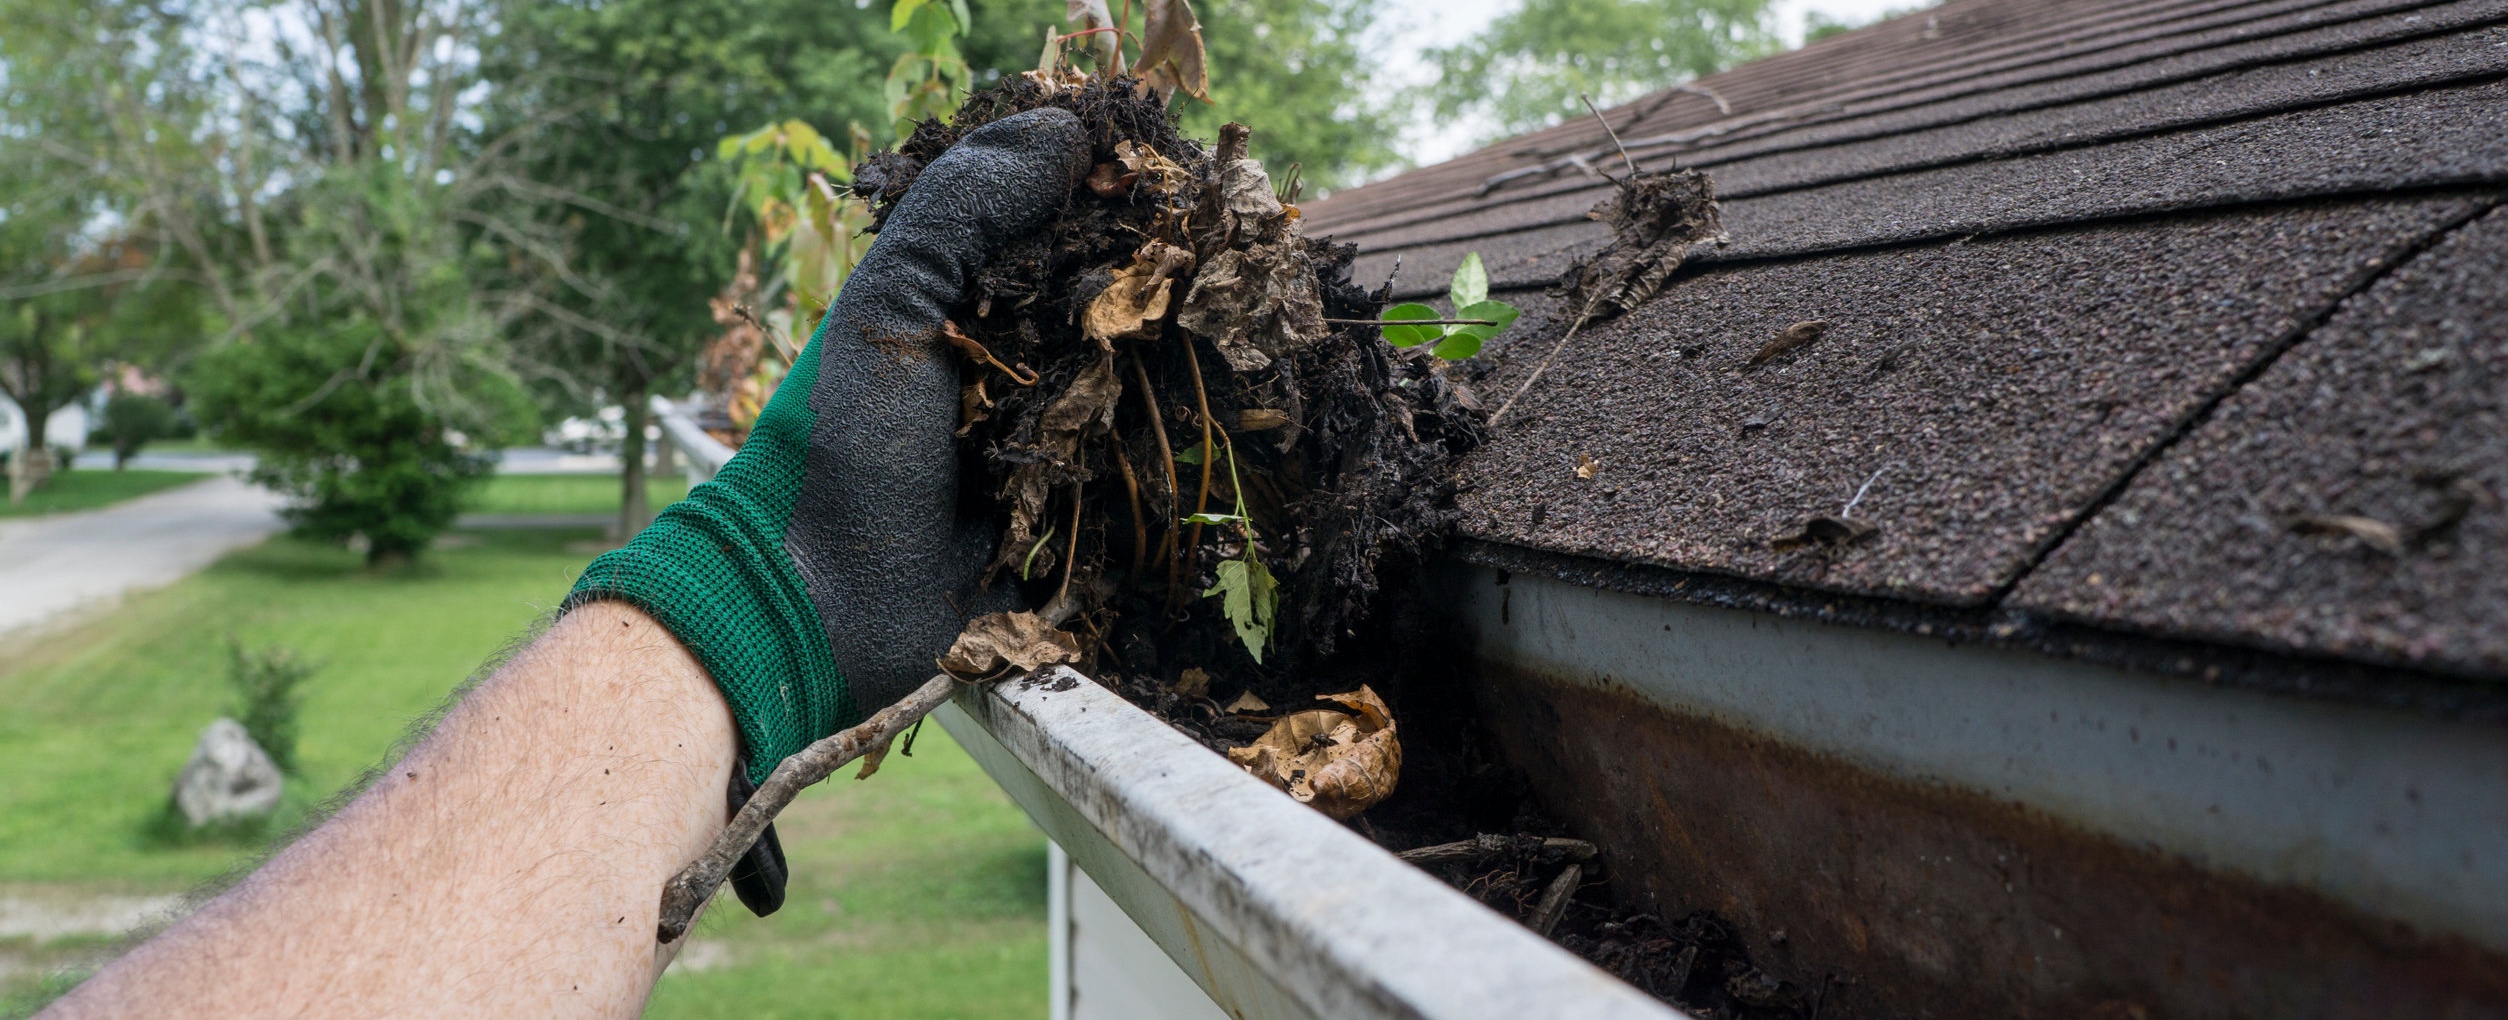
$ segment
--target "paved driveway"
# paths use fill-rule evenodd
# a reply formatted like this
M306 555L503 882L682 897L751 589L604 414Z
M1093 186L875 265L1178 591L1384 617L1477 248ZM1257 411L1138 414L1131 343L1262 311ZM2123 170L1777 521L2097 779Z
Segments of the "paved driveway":
M99 510L0 523L0 639L21 635L47 623L60 621L85 608L111 603L127 592L166 585L204 566L229 550L257 542L285 525L276 515L281 497L232 477L218 476Z

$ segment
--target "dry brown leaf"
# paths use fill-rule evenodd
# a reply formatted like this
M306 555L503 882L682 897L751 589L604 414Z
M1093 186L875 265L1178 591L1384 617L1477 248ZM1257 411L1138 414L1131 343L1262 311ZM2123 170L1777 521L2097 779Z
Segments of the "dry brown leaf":
M1272 361L1327 336L1315 275L1304 268L1293 240L1222 251L1201 268L1176 320L1187 329L1210 339L1237 372L1254 372L1268 367Z
M1371 688L1362 685L1360 690L1317 698L1338 703L1351 710L1314 709L1285 716L1250 745L1228 751L1229 758L1252 774L1284 788L1293 798L1337 819L1350 818L1390 796L1398 781L1402 752L1389 710Z
M1588 455L1580 452L1576 457L1574 472L1577 478L1584 480L1589 480L1595 478L1601 470L1600 462Z
M1289 424L1290 418L1287 412L1278 409L1254 408L1240 411L1238 415L1237 431L1242 432L1265 431L1280 428Z
M2301 534L2354 537L2364 544L2392 556L2401 556L2404 550L2403 536L2398 528L2376 519L2353 515L2332 515L2328 516L2304 516L2292 521L2292 530Z
M1076 637L1053 627L1037 614L1025 612L999 612L977 617L968 623L938 664L944 671L966 679L988 677L1008 666L1030 671L1046 665L1074 662L1082 656Z
M1177 681L1171 689L1179 695L1192 698L1199 698L1207 695L1211 675L1206 670L1198 668L1187 668L1180 672Z
M1066 483L1074 470L1085 470L1075 463L1083 435L1110 427L1122 387L1110 355L1076 376L1040 417L1037 444L1022 451L1031 458L1012 472L999 496L1009 504L1009 520L990 571L1022 564L1036 547L1039 520L1053 487Z
M1745 367L1757 367L1785 353L1804 346L1820 338L1826 332L1827 324L1822 320L1809 320L1795 323L1768 342L1748 359Z
M1225 711L1232 714L1255 714L1269 711L1270 705L1250 691L1242 693L1225 707Z
M1066 0L1066 20L1075 25L1075 32L1088 32L1085 45L1098 62L1101 73L1122 74L1122 59L1115 25L1106 0Z
M1099 342L1155 339L1161 322L1168 316L1175 279L1190 272L1195 258L1189 250L1154 239L1136 252L1131 263L1118 271L1113 282L1086 307L1083 326L1085 336Z
M1146 0L1145 23L1136 68L1143 78L1143 85L1158 92L1165 101L1178 89L1208 104L1206 55L1198 21L1187 0Z
M1116 143L1115 152L1121 165L1135 177L1145 179L1147 191L1164 194L1174 194L1193 178L1193 174L1181 165L1165 157L1149 146L1127 140Z
M961 404L961 425L954 435L964 438L976 425L990 418L990 410L995 404L986 392L984 379L979 377L975 382L962 387Z

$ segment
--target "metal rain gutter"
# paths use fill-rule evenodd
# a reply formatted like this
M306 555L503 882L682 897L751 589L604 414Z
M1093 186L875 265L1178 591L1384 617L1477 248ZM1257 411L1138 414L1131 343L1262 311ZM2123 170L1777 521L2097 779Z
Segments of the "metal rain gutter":
M968 690L935 715L984 769L1228 1015L1239 1018L1469 1018L1488 1017L1673 1018L1681 1015L1264 784L1107 689L1066 668L999 686Z
M1215 1003L1237 1020L1320 1020L1514 1018L1534 1016L1671 1020L1677 1013L1268 786L1093 681L1065 668L1004 686L969 690L934 715L1002 788ZM696 426L688 407L656 396L652 406L665 435L685 453L692 482L712 477L734 452Z

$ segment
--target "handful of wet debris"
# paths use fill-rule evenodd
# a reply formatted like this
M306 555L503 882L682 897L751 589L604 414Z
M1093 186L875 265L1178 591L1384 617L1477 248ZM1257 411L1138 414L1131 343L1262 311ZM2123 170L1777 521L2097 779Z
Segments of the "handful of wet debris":
M948 125L928 120L897 151L876 156L857 176L856 190L881 217L907 191L924 164L979 125L1042 105L1070 109L1090 131L1097 165L1055 221L983 267L943 335L966 359L960 428L962 464L998 503L999 539L985 583L1020 586L1032 605L1057 607L1078 647L1081 666L1223 751L1288 723L1222 708L1257 690L1282 703L1338 689L1283 678L1315 678L1456 522L1450 463L1480 440L1481 417L1467 388L1430 355L1383 344L1372 323L1386 301L1350 281L1353 249L1302 236L1295 169L1279 182L1245 152L1249 130L1229 124L1212 151L1178 133L1160 96L1132 80L1054 71L1015 76L968 99ZM1342 818L1391 792L1400 755L1381 701L1357 699L1353 739L1392 752L1345 769L1365 778L1322 798ZM1264 762L1289 762L1316 749L1282 745ZM1332 741L1333 726L1277 740Z

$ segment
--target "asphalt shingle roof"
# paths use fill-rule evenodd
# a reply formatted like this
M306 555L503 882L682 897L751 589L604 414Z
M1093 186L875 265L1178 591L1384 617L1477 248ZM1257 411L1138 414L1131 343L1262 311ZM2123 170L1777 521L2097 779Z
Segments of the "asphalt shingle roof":
M1466 533L1507 546L1912 603L2031 612L2095 627L2495 678L2508 670L2508 510L2508 355L2508 228L2492 213L2508 183L2508 0L2301 2L1964 0L1826 41L1605 112L1641 163L1701 167L1715 176L1730 244L1702 251L1651 304L1579 334L1467 468ZM1514 392L1565 326L1540 289L1607 238L1584 214L1610 187L1575 164L1616 168L1603 129L1587 117L1308 206L1310 230L1361 245L1360 280L1382 280L1400 259L1399 294L1434 295L1465 251L1482 252L1498 289L1530 311L1483 388L1492 406ZM2447 534L2394 555L2288 530L2293 515L2363 514L2410 528L2454 497L2412 480L2446 467L2455 493L2483 492ZM1871 479L1854 516L1881 528L1864 542L1783 550L1771 542L1840 507ZM1818 341L1753 370L1743 361L1793 322L1827 322Z

